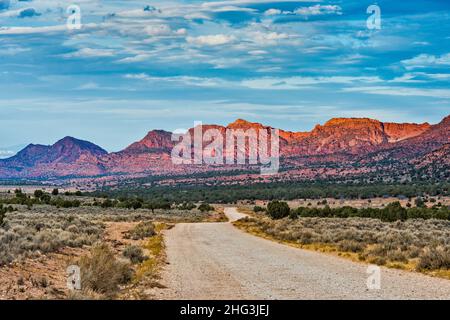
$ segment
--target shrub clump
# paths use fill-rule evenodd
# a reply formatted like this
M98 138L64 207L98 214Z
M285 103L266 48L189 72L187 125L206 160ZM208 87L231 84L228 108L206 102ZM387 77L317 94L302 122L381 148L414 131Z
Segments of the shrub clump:
M365 247L364 245L356 241L352 240L344 239L346 240L342 240L338 245L339 249L342 251L349 252L353 252L355 253L363 251Z
M123 252L123 256L127 258L134 264L140 263L147 259L146 255L145 257L141 247L134 245L130 245L125 248Z
M260 206L254 206L253 211L256 213L261 212L265 212L266 210L266 209Z
M273 219L281 219L287 217L290 213L290 209L287 203L286 202L278 201L273 201L268 204L267 208L267 212L269 216Z
M155 227L153 223L150 221L145 221L147 222L142 222L135 226L129 233L129 237L134 240L141 240L156 235Z
M419 257L419 262L417 266L417 270L429 270L446 269L450 269L450 249L440 248L430 248L424 251Z
M109 297L113 296L119 291L119 286L128 283L132 277L132 271L129 264L116 259L114 253L108 245L104 244L97 244L91 249L90 254L81 258L79 262L79 266L81 271L81 278L82 290L87 291L91 290Z
M201 203L203 204L200 204L198 208L201 212L205 212L214 211L214 207L206 203Z

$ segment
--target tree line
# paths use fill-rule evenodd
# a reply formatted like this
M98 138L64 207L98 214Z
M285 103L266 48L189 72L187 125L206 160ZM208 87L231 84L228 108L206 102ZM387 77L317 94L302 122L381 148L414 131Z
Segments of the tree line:
M389 204L385 207L381 209L377 208L362 208L360 209L348 206L336 208L331 208L327 205L323 208L318 208L300 207L292 210L287 203L283 201L271 201L266 208L258 206L253 207L254 212L265 212L273 219L280 219L288 217L292 219L296 219L300 217L344 218L349 218L354 217L380 219L381 221L392 222L400 220L403 221L409 219L433 219L450 220L450 210L448 206L439 206L435 205L430 208L424 206L411 208L405 208L401 206L400 202L396 201Z
M139 196L145 199L160 200L165 200L176 203L205 201L211 203L234 203L240 200L281 200L333 198L338 199L368 199L380 197L405 197L409 198L426 195L435 196L447 196L449 192L449 182L444 182L432 184L428 183L388 184L390 183L364 184L342 183L331 183L323 181L315 181L313 182L286 182L258 183L246 185L219 185L205 186L199 185L155 186L147 188L123 186L116 190L106 189L92 193L93 196L103 196L107 195L114 198Z

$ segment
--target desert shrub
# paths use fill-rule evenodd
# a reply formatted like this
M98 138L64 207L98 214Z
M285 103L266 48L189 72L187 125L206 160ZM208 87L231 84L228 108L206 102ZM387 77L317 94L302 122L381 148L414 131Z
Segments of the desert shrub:
M260 212L264 212L266 209L260 206L254 206L253 211L256 213Z
M136 225L129 233L129 237L134 240L139 240L150 237L156 235L155 227L153 223L150 221L145 221L147 222L142 222Z
M34 197L37 198L41 198L44 194L45 193L41 190L35 190L34 193Z
M290 212L290 210L289 206L286 202L278 201L273 201L268 204L267 208L267 212L269 216L273 219L281 219L288 216Z
M59 208L65 208L80 207L81 203L79 200L71 200L63 199L60 197L58 197L58 198L51 201L50 204Z
M123 252L123 256L129 259L134 264L143 262L146 258L141 247L133 245L130 245L126 247Z
M6 216L6 212L2 211L0 211L0 226L1 228L4 224L4 220Z
M420 208L425 207L425 203L423 199L419 197L418 196L415 200L415 203L416 207Z
M407 210L401 206L401 205L398 201L389 204L382 210L381 211L381 217L380 217L382 221L389 221L406 220L407 218Z
M119 285L125 284L131 280L132 276L132 271L128 263L117 260L112 250L105 244L97 244L91 249L90 254L81 258L79 262L79 266L81 271L81 281L83 290L91 290L95 292L103 294L108 297L114 296L119 291Z
M6 215L7 212L13 212L14 210L14 208L12 206L4 207L3 204L0 204L0 227L4 226Z
M417 266L417 270L427 270L446 269L450 269L450 249L440 248L427 248L419 257L419 262Z
M198 208L201 212L205 212L214 211L214 207L206 203L201 203L203 204L200 204Z
M91 222L87 220L76 216L61 214L54 214L34 212L24 213L19 211L13 215L8 215L5 220L4 227L0 229L0 265L6 264L18 259L29 257L34 257L37 251L45 253L54 252L64 247L81 247L84 245L90 245L99 240L104 230L104 226L97 222Z
M115 205L113 201L109 199L106 199L101 203L101 207L104 208L110 208L114 206Z
M400 262L407 263L408 261L408 259L405 253L400 250L396 249L398 250L392 250L387 252L386 255L387 259L394 262Z
M340 250L350 252L355 252L355 253L363 251L365 247L364 245L360 243L353 240L346 240L348 239L340 241L338 245L338 246Z
M49 204L50 204L51 200L51 196L48 194L44 194L38 199L42 202L40 203Z
M290 210L289 217L292 221L293 220L298 219L298 214L296 210Z
M375 257L369 257L367 261L370 263L378 265L385 265L387 261L386 262L386 258L377 256L373 256Z

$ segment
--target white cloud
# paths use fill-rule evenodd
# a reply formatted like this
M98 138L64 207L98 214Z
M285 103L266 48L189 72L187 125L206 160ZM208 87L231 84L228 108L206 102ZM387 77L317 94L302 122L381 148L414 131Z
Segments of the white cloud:
M411 59L401 61L401 62L405 67L407 69L412 69L430 67L437 66L450 65L450 53L449 53L439 56L432 55L426 54L421 54Z
M231 6L225 6L212 9L213 12L257 12L257 10L256 9L241 7L235 6Z
M79 90L89 90L98 89L100 88L98 84L94 82L88 82L82 85L77 88Z
M27 34L56 33L64 32L64 31L73 33L80 32L79 30L72 31L68 29L65 24L63 25L46 26L38 27L0 27L0 34L5 35ZM83 24L81 31L87 31L93 29L100 27L94 23L90 23L88 24Z
M279 15L283 12L282 11L278 9L274 9L273 8L266 10L264 13L264 15L269 16L275 15Z
M227 44L233 42L235 39L235 37L231 35L217 34L215 35L209 35L194 37L188 37L186 38L187 42L196 45L203 45L214 46Z
M168 36L172 34L173 32L169 26L164 24L159 24L161 25L150 25L145 27L144 30L145 33L150 36Z
M8 158L13 156L17 153L11 150L0 150L0 159Z
M160 82L174 83L178 83L184 85L204 87L222 87L225 85L230 85L232 84L222 79L216 78L209 78L189 76L171 76L165 77L155 76L149 75L145 73L141 73L139 74L128 74L124 76L127 79L141 80L144 81L162 83Z
M2 48L1 53L1 55L6 56L14 56L21 53L30 51L32 49L26 48L24 48L16 46L8 46L10 47L6 47Z
M248 35L248 41L250 41L256 43L260 45L272 45L277 44L278 40L288 39L289 35L285 33L270 32L256 31L254 32L249 32Z
M68 58L74 58L72 57L81 58L85 58L106 57L111 57L115 55L115 51L112 49L103 49L87 48L83 48L73 53L64 54L63 57Z
M293 77L277 78L267 77L255 79L244 80L240 83L244 86L254 89L266 89L270 90L277 89L283 90L298 89L305 87L318 85L325 84L342 84L365 83L377 83L383 81L378 77L355 77L345 76L323 77Z
M419 96L426 97L439 98L450 99L450 89L428 89L416 88L394 87L376 86L374 87L363 87L345 88L341 90L344 92L357 92L371 94L383 95L404 96Z
M23 34L45 33L59 32L64 31L68 31L66 25L56 25L56 26L34 27L1 27L0 30L0 34L6 35Z
M132 57L127 57L122 59L117 62L119 63L131 63L140 62L148 60L151 56L150 54L139 54Z
M297 8L293 13L296 14L309 16L312 15L317 15L334 14L341 15L342 13L342 9L340 6L336 5L323 5L317 4L317 5L306 7Z

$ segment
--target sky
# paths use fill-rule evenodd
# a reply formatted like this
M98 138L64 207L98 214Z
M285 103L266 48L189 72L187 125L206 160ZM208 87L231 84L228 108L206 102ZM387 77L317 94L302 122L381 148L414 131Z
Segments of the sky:
M395 122L438 122L450 112L450 0L413 0L405 1L377 0L291 1L250 0L201 1L197 0L140 1L108 0L0 0L0 156L30 143L52 144L64 136L72 136L93 142L110 151L117 151L142 138L150 129L162 129L170 131L192 127L195 120L205 123L226 124L240 118L294 131L307 131L333 117L366 117ZM367 12L368 6L377 4L381 12L380 29L370 29L372 12ZM81 29L74 29L74 8L67 9L73 3L80 9Z

